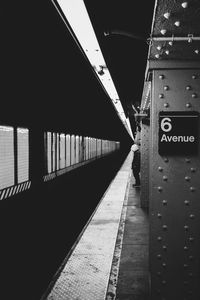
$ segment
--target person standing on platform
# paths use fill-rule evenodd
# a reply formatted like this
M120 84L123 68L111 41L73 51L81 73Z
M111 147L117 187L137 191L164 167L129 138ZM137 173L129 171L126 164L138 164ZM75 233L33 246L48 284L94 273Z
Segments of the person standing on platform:
M140 185L140 162L141 164L140 152L139 143L134 143L131 148L132 152L133 152L132 169L133 175L135 179L135 184L133 184L133 187L139 187Z

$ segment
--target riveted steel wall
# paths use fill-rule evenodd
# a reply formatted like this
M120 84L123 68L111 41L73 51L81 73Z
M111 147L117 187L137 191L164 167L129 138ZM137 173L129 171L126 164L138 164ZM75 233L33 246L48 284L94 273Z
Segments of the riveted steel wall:
M142 122L141 127L141 175L141 193L140 195L141 207L146 208L150 207L149 206L149 141L150 127L148 123L146 125L146 122Z
M191 111L200 112L200 73L198 69L194 70L166 70L153 70L153 94L151 108L151 130L150 153L150 261L151 283L151 299L155 300L160 299L164 300L191 299L195 300L200 299L200 154L200 150L198 145L198 154L192 155L170 155L162 156L158 154L159 116L159 112L164 111L170 112L174 111L185 112Z

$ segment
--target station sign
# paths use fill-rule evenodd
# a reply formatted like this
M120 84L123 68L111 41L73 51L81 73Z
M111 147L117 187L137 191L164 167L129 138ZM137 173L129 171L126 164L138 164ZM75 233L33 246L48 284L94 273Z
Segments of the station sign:
M198 151L199 129L198 131L199 123L199 112L159 112L159 140L158 151L160 155L198 155Z

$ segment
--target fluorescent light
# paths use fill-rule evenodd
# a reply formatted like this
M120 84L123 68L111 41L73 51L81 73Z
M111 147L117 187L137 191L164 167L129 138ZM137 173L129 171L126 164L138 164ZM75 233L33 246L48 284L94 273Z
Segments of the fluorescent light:
M107 93L111 100L113 105L117 112L119 117L123 123L131 137L133 138L132 132L129 120L125 115L123 108L120 101L115 101L120 99L119 97L109 71L107 67L103 56L93 28L90 20L83 0L57 0L57 2L52 0L57 9L57 3L58 3L64 15L71 27L71 30L66 22L65 23L70 31L73 30L73 33L81 46L82 50L86 55L98 78L102 84Z

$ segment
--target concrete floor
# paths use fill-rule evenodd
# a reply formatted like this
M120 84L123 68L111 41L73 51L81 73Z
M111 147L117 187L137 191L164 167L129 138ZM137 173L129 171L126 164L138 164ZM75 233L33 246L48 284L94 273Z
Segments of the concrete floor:
M67 256L60 269L54 277L51 285L42 299L43 300L130 300L147 300L149 296L148 250L148 240L149 234L148 213L140 207L140 188L131 187L134 182L131 169L132 156L129 154L121 168L111 183L80 237L70 257Z
M124 204L126 212L123 237L121 254L120 258L118 278L117 280L116 295L115 300L145 300L149 299L149 283L148 260L149 227L148 216L148 212L140 207L140 188L131 187L135 180L131 175L130 182L127 200Z
M108 283L113 260L113 255L115 248L119 230L119 226L123 208L125 196L128 190L127 185L129 182L132 157L130 153L127 157L106 191L93 214L92 214L75 245L71 255L66 257L60 269L54 277L48 290L42 298L42 300L104 300L106 296Z

